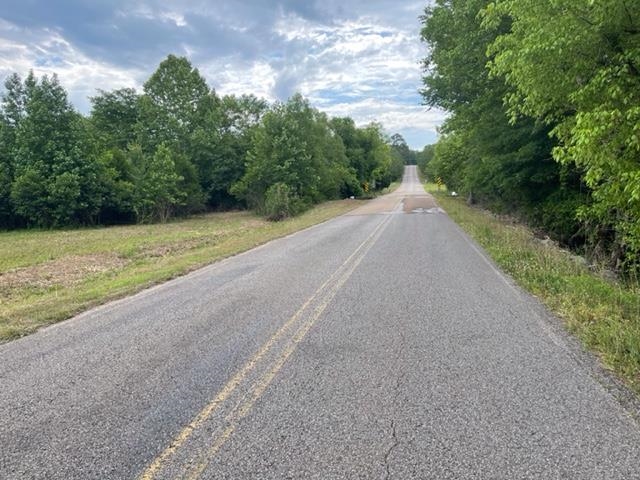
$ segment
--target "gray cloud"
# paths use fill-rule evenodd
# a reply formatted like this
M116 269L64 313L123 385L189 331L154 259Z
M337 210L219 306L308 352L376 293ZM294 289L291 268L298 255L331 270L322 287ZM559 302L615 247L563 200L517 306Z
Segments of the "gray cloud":
M31 68L39 74L57 72L75 104L82 112L88 109L87 96L94 94L97 88L108 89L126 86L139 87L168 53L188 56L220 93L254 93L272 100L282 100L299 91L320 108L334 114L351 115L361 124L377 115L389 128L415 138L414 147L433 140L436 126L443 117L441 112L428 112L420 106L420 59L424 54L418 35L420 26L418 18L426 3L409 0L350 1L326 0L216 0L145 0L141 1L121 0L22 0L0 14L0 78L14 71L24 74ZM420 142L419 131L424 131L425 142Z

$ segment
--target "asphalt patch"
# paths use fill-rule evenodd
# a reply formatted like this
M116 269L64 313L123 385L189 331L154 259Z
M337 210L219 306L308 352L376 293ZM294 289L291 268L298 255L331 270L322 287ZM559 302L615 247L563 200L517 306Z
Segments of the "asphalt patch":
M438 210L438 207L434 200L432 196L428 196L415 196L405 197L403 201L403 211L410 214L415 213L432 213Z

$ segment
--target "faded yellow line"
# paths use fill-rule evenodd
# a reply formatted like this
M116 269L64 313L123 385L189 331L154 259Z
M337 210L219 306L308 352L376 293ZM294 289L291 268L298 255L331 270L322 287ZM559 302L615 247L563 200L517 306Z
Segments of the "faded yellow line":
M384 229L380 229L375 237L363 252L332 286L326 296L314 310L312 317L301 326L287 346L282 352L265 375L254 384L250 392L250 398L235 411L230 414L226 419L229 424L222 433L215 440L200 462L191 468L185 479L190 480L197 480L207 467L213 458L234 432L239 421L249 414L256 402L262 395L300 343L305 337L344 284L348 280L382 233ZM390 217L380 224L385 227L390 222Z
M372 232L314 293L298 310L291 318L287 320L277 332L273 335L225 385L212 401L204 407L188 425L176 436L168 447L160 453L138 478L142 480L153 480L163 467L166 462L173 456L199 427L210 418L219 407L237 388L242 382L256 367L262 358L271 350L274 345L301 317L310 304L317 299L320 295L348 265L371 240L375 237L389 221L390 217L380 222ZM358 265L374 241L354 263ZM349 268L349 276L355 268ZM346 279L339 284L344 284ZM232 435L232 430L227 435Z

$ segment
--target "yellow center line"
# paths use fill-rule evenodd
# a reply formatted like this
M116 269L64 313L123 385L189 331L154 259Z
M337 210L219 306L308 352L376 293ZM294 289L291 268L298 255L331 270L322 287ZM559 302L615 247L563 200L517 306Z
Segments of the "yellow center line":
M189 479L198 478L211 459L231 435L235 429L238 421L248 414L256 400L259 398L303 338L317 320L341 287L351 275L375 243L390 220L390 215L376 226L374 230L314 293L247 362L223 387L209 404L204 407L194 418L153 461L138 478L142 480L153 480L166 464L177 452L200 426L209 419L258 365L274 346L301 318L310 305L324 294L325 296L315 309L311 319L304 323L293 336L266 374L262 377L250 388L251 394L249 399L238 409L232 412L226 419L229 424L209 448L203 460L189 472Z

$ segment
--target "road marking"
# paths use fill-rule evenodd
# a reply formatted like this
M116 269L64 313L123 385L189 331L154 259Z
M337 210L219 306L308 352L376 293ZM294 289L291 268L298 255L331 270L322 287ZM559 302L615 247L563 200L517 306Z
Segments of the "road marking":
M201 455L187 467L187 478L192 479L198 478L218 451L235 431L238 422L247 415L290 356L330 303L340 289L352 274L381 235L393 216L385 216L372 232L314 293L249 360L224 386L218 393L173 440L170 445L161 452L139 477L139 480L154 480L190 438L229 398L250 374L264 363L268 365L267 371L252 384L247 385L249 399L232 410L225 418L226 427L221 434L216 437L204 455ZM276 359L270 364L261 361L273 350L275 345L298 323L302 323L289 339L284 339L280 350L276 350ZM315 307L305 316L311 305Z

